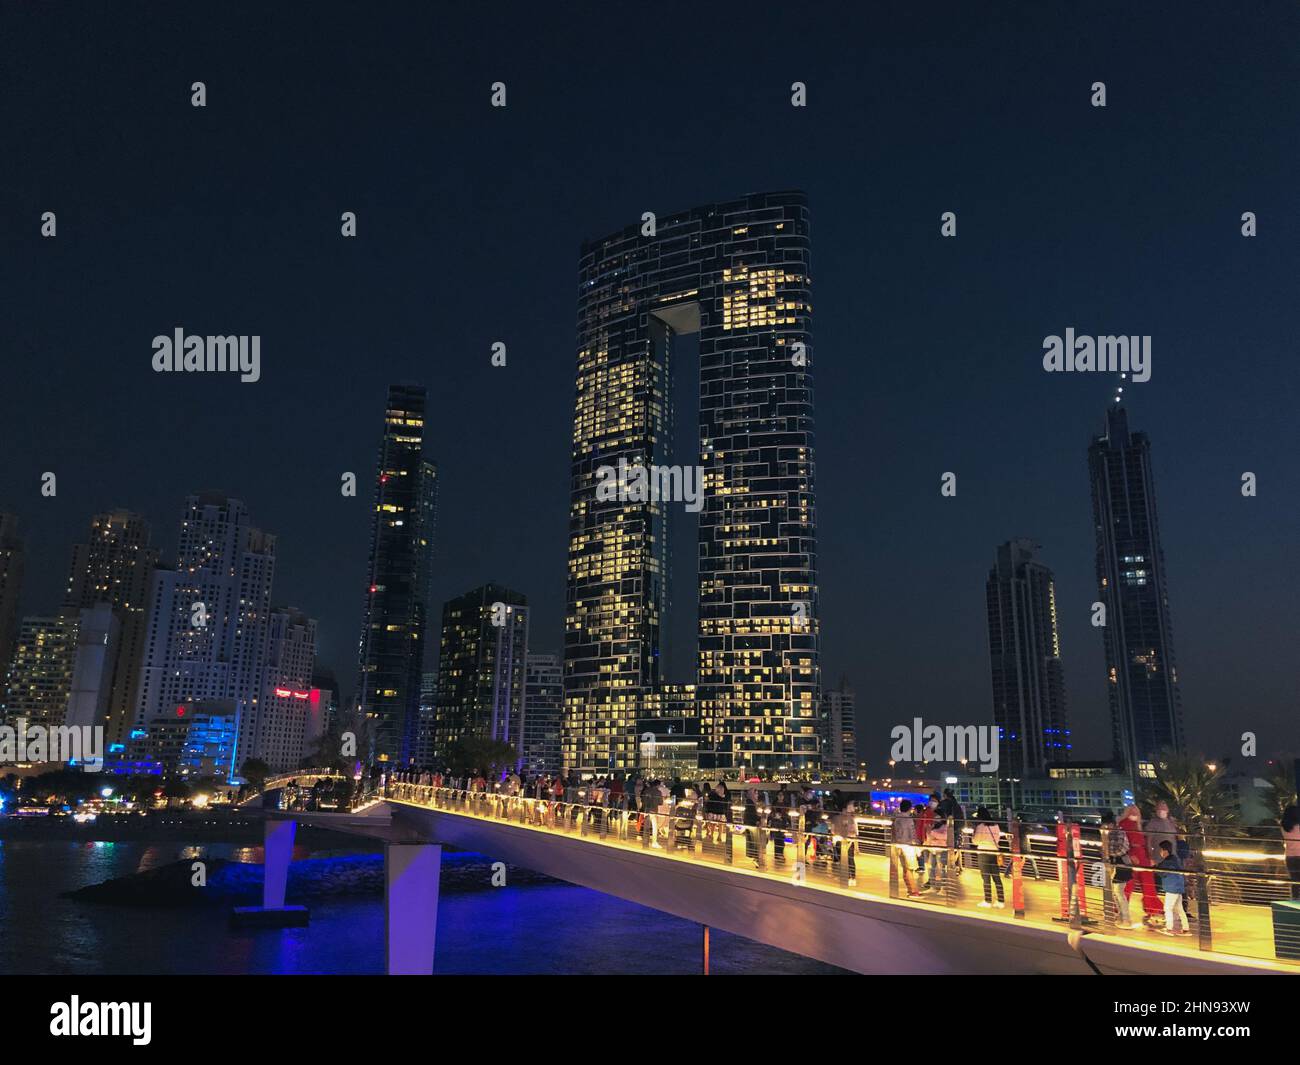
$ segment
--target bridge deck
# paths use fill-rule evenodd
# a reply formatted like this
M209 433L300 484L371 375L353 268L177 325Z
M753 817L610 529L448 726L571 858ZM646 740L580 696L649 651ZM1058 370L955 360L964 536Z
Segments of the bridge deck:
M643 817L603 808L393 783L388 796L390 802L516 827L532 832L581 839L594 845L633 851L668 862L727 868L736 872L851 898L887 901L984 922L998 922L1062 930L1060 892L1056 861L1036 854L1023 874L1024 918L1013 916L1011 878L1003 875L1006 909L982 909L982 879L970 854L966 868L939 889L908 900L900 877L892 893L890 863L883 840L860 838L855 842L852 883L845 849L822 836L805 863L798 862L799 845L775 831L659 814ZM1192 935L1175 938L1151 929L1125 930L1104 919L1103 888L1088 883L1083 894L1091 921L1087 928L1140 950L1189 958L1250 959L1261 968L1300 973L1300 964L1275 958L1270 909L1266 906L1214 901L1210 909L1211 951L1203 950L1193 903L1188 905ZM1132 914L1142 916L1141 892L1133 891ZM797 837L806 845L808 833Z

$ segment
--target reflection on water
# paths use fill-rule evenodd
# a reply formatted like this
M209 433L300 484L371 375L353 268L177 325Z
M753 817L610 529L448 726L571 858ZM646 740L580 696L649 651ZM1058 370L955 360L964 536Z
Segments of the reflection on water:
M381 973L383 968L384 911L381 898L329 898L313 904L308 928L231 932L224 908L142 909L77 902L59 897L61 893L182 859L261 862L263 848L221 844L31 841L0 841L0 973ZM564 885L536 885L444 894L439 907L437 970L442 973L519 974L691 974L700 969L701 931L697 925L588 890ZM833 973L838 969L716 931L711 942L712 971L782 974ZM308 850L295 847L295 858L308 857Z

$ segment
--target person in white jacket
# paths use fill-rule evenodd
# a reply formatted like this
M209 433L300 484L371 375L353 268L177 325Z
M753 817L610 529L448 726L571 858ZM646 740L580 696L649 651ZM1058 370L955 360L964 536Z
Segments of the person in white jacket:
M983 883L984 901L978 905L982 908L1004 908L1005 898L1001 876L999 846L1002 831L985 806L980 806L976 811L973 839ZM992 902L992 890L996 887L997 902Z

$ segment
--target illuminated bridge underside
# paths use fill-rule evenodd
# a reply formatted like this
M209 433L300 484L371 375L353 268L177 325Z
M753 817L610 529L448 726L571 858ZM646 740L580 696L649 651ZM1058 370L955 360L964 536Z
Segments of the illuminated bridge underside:
M995 973L1070 974L1129 974L1277 973L1296 971L1281 964L1247 958L1201 954L1180 944L1096 934L1083 936L1079 951L1071 946L1069 928L1011 918L1008 910L998 915L961 911L888 898L886 858L875 854L859 858L859 883L869 885L866 891L816 883L795 883L790 876L704 861L687 851L652 851L636 840L616 841L433 808L422 802L387 800L397 835L466 848L582 886L853 971L874 974ZM974 873L964 876L968 889L977 890Z

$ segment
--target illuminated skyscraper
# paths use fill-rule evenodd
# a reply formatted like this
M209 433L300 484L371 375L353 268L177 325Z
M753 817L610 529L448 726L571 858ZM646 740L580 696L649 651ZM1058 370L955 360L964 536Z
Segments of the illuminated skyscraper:
M393 385L389 388L376 475L371 545L359 651L358 707L371 724L371 755L375 760L408 763L414 756L419 718L420 691L428 616L429 587L436 507L436 466L422 457L426 396L422 386Z
M994 722L1000 730L1000 771L1009 776L1045 772L1048 763L1066 761L1070 748L1053 573L1034 556L1038 545L1021 538L999 546L995 565L989 572L986 588Z
M1164 559L1159 532L1149 438L1142 432L1129 432L1126 410L1117 403L1108 410L1105 433L1093 439L1089 455L1096 537L1096 567L1100 601L1107 608L1103 633L1116 760L1134 777L1150 776L1159 751L1183 749L1182 713L1173 648Z
M563 711L562 666L558 655L546 653L529 653L526 660L525 699L522 755L524 769L529 775L557 773L562 769L561 734Z
M702 768L733 772L743 767L794 772L816 768L819 682L808 210L803 193L779 191L697 208L657 219L653 237L638 223L582 247L579 275L578 338L566 613L564 762L579 770L629 769L636 763L636 722L659 689L672 509L684 506L646 491L608 499L597 488L622 461L631 468L699 465L703 476L703 508L699 515L697 676ZM674 337L698 333L699 436L696 455L672 455Z
M432 747L434 762L445 761L456 743L467 738L492 739L511 744L522 759L523 753L523 725L529 613L525 596L491 582L445 603L443 613Z
M21 587L24 564L24 550L23 543L17 532L17 519L15 515L0 512L0 706L2 706L5 679L18 637Z
M259 758L276 771L296 768L312 750L325 727L325 712L320 691L311 685L315 662L317 622L294 608L277 607L272 609L269 622L265 680L254 750L244 753Z
M10 666L4 704L4 723L13 728L21 717L30 725L54 726L63 724L71 691L78 630L77 613L55 616L22 618Z
M120 627L115 653L109 667L107 701L105 720L85 723L105 725L108 743L123 743L134 719L139 697L140 674L146 634L150 585L159 552L150 545L150 527L143 517L121 509L93 516L86 543L74 545L64 606L74 611L105 603L111 604Z
M821 711L822 767L824 775L837 779L854 778L858 770L856 739L856 696L846 677L841 679L837 688L824 690L822 694Z
M268 646L271 590L275 565L275 537L251 525L244 503L216 491L188 496L182 518L175 570L155 568L150 590L149 621L145 638L135 727L151 729L159 719L185 715L177 712L198 702L229 701L238 720L237 768L255 752Z

